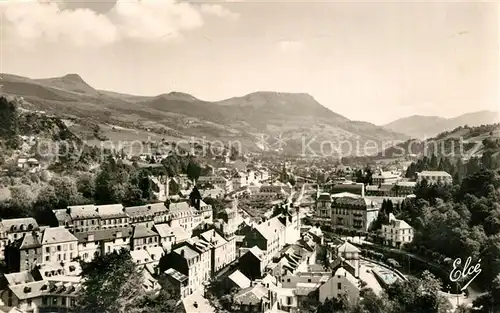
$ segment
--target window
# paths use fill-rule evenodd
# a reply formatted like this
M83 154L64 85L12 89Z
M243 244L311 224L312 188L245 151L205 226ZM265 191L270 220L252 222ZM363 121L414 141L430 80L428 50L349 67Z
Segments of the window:
M337 285L337 289L340 290L342 289L341 283L338 283Z
M46 297L42 297L42 303L45 307L48 303L47 298Z
M45 259L45 261L50 261L50 256L46 256Z
M59 244L57 247L57 251L61 251L61 247Z
M50 253L50 247L46 247L45 251L46 249L46 253Z
M287 297L287 305L291 305L292 303L292 297Z
M291 281L289 277L287 280L287 282L290 282Z
M66 297L62 297L61 300L61 302L62 306L66 306Z
M27 303L28 307L31 307L32 305L32 300L31 299L27 299Z

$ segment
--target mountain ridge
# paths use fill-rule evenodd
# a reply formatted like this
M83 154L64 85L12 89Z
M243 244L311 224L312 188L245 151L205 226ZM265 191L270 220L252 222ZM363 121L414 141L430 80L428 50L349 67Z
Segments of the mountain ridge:
M255 143L262 134L275 138L282 135L289 139L285 148L300 155L302 142L311 138L315 140L316 149L326 140L337 142L348 140L353 143L362 144L368 140L381 141L407 139L407 136L385 129L367 122L353 121L325 107L307 93L290 93L267 91L259 91L218 101L207 101L201 100L187 93L173 91L153 96L137 96L95 89L88 84L77 74L70 74L59 77L40 79L31 79L26 77L4 74L3 92L23 97L26 101L24 105L29 109L45 111L52 114L90 119L112 132L118 133L118 129L126 128L150 132L163 135L168 134L178 137L194 137L226 141L239 140L251 150L260 149ZM117 134L110 133L108 137L113 137ZM273 147L274 142L268 144Z
M448 118L436 116L414 115L401 118L381 126L389 130L405 134L412 138L419 139L423 139L435 136L443 132L452 130L460 126L477 126L497 123L500 122L499 112L488 110L483 110L479 111L466 113L454 117Z

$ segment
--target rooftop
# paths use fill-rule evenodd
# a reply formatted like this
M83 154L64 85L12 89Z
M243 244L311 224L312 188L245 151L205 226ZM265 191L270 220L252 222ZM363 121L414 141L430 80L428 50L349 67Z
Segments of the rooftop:
M64 227L50 227L52 228L47 228L43 231L42 244L53 244L57 243L74 241L78 241L78 239Z
M227 277L232 281L239 287L242 289L247 288L251 285L251 280L238 270L237 270Z
M423 171L419 173L417 173L420 177L420 175L425 176L439 176L446 177L450 177L452 176L448 173L444 171Z
M133 238L140 238L157 236L159 235L151 229L149 229L143 225L139 224L140 225L136 225L133 230Z

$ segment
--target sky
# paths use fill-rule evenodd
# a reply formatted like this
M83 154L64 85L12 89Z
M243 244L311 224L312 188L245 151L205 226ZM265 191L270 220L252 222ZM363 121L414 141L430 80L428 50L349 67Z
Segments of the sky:
M219 100L258 91L299 92L309 93L324 106L351 119L383 124L398 118L413 115L432 115L450 117L481 110L499 110L499 55L500 11L495 3L482 2L417 2L265 1L249 0L180 2L172 0L88 0L84 1L68 0L0 0L1 22L0 72L38 78L54 77L76 72L94 88L140 95L154 95L176 91L189 93L203 100Z

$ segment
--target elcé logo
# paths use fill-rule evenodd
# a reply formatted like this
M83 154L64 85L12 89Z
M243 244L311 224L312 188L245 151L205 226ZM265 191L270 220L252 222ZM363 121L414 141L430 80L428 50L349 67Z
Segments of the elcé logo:
M472 261L472 257L468 257L462 269L458 267L462 264L461 258L457 258L453 263L453 269L450 273L449 277L451 282L456 282L460 280L471 276L475 274L461 289L461 291L464 291L476 277L482 272L481 265L480 266L481 258L474 267L470 267Z

